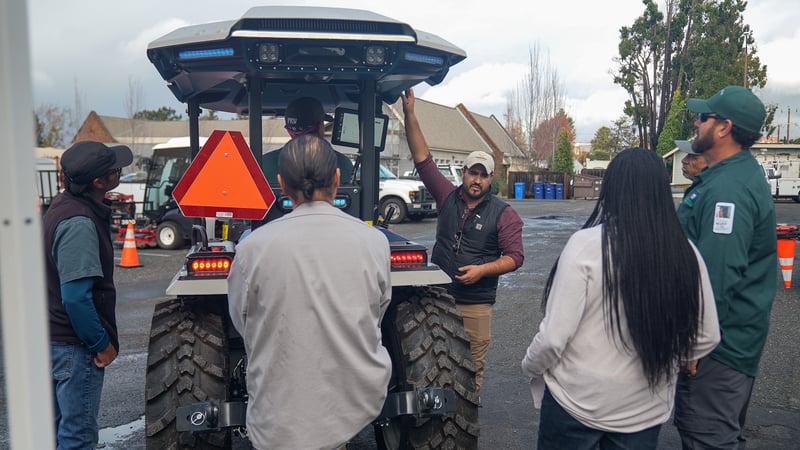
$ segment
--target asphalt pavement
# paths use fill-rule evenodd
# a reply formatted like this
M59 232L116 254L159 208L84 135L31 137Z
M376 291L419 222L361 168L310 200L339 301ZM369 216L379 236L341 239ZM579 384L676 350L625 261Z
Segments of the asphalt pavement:
M481 431L479 449L535 449L539 415L533 407L527 383L521 372L519 363L542 318L540 303L542 288L551 267L570 235L582 226L595 204L591 200L509 200L510 204L520 213L524 222L525 264L518 270L501 278L493 322L493 338L488 357L480 413ZM107 370L100 415L101 447L107 449L144 449L144 379L150 318L155 304L166 299L163 290L182 262L186 250L142 249L137 252L142 268L116 269L115 276L119 292L118 317L122 349L118 358ZM776 280L778 291L774 303L769 337L761 365L761 374L756 381L746 429L749 449L798 449L800 440L800 326L800 259L794 265L793 288L785 289L779 276ZM434 240L435 218L418 223L408 222L392 226L394 232L431 248ZM800 224L800 203L777 203L776 208L778 223ZM680 449L677 432L671 424L664 424L659 441L659 449ZM0 415L0 449L10 448L5 412ZM354 448L370 448L371 444L363 435ZM0 358L0 385L4 386L2 362ZM0 394L0 405L6 405L4 389ZM248 448L239 441L235 448Z

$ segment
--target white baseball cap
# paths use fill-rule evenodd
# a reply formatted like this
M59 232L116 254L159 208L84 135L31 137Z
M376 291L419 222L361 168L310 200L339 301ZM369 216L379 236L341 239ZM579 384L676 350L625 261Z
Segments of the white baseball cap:
M494 160L492 155L486 152L482 151L474 151L467 156L464 166L468 169L472 168L474 165L479 164L483 165L488 174L492 174L494 171Z
M692 146L692 141L688 140L676 140L674 141L679 150L686 153L687 153L691 155L699 155L700 153L695 152Z

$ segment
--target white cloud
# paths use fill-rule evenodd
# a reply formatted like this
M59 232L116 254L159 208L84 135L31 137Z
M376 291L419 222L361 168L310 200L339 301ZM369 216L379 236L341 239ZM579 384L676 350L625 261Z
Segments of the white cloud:
M149 64L142 49L146 49L149 43L156 39L173 31L178 28L190 25L187 21L175 18L171 18L157 23L150 27L144 29L127 41L122 42L122 47L127 58L134 60L140 60Z
M485 64L473 68L454 76L446 83L431 87L426 90L419 89L421 96L430 101L449 106L454 106L459 103L463 103L467 108L475 112L486 115L495 114L500 121L502 121L508 94L514 89L527 71L527 66L523 64Z
M453 68L443 83L431 88L420 86L418 90L422 98L451 106L460 103L477 112L502 118L507 94L518 82L528 61L528 49L536 43L549 53L552 64L565 84L568 112L576 119L579 139L590 138L598 126L606 125L621 115L625 96L609 75L617 49L620 28L631 24L643 11L641 0L619 0L612 3L563 0L553 3L500 0L492 2L475 2L459 0L380 2L372 0L327 0L325 6L365 9L408 23L414 27L439 35L466 50L468 58ZM66 2L54 0L29 0L29 15L35 104L50 103L66 106L72 104L75 82L87 98L86 107L108 115L124 115L124 100L130 78L142 80L146 109L170 106L181 112L184 108L172 96L145 55L146 46L152 40L184 24L228 20L239 16L253 5L249 0L230 0L222 3L210 0L197 0L191 3L150 0L115 4L113 8L101 0ZM800 45L800 33L795 25L800 21L800 11L795 0L760 0L749 3L743 17L753 30L761 62L768 66L768 86L761 92L769 102L800 107L794 92L799 92L800 63L793 53ZM320 5L316 0L296 0L295 4ZM261 4L288 4L285 0L262 0Z
M621 107L628 98L627 94L622 88L609 87L609 88L596 90L588 97L577 99L569 98L567 106L568 114L576 120L576 141L581 142L589 142L594 136L597 129L603 126L612 127L612 122L623 115Z

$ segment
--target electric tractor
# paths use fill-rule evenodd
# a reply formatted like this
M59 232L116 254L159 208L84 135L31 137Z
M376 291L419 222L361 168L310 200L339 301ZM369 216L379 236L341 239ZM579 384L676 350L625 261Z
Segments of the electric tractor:
M227 238L232 221L247 219L255 226L291 211L291 201L259 171L252 179L258 188L241 203L228 188L205 189L203 183L217 184L222 177L207 176L223 158L206 150L230 141L223 156L242 154L245 167L261 167L263 144L262 116L283 117L285 107L294 97L315 96L333 116L332 144L357 148L352 177L341 182L334 206L379 228L390 241L393 298L381 325L384 344L392 358L392 374L382 412L372 425L378 449L478 448L478 402L468 338L453 298L441 287L451 280L441 269L429 262L426 248L391 232L386 226L393 213L379 209L380 156L389 119L381 113L382 105L396 102L402 91L423 82L433 85L440 83L453 65L465 59L466 52L443 39L387 17L361 10L328 8L268 6L251 8L239 19L180 28L150 43L146 54L176 98L187 105L192 163L172 193L184 214L197 222L192 228L190 249L182 266L166 290L169 299L155 306L150 334L146 379L146 444L149 449L193 448L227 448L246 437L246 358L242 339L228 317L226 276L235 255L235 244ZM215 130L201 149L198 124L202 108L249 117L248 141L238 133ZM268 207L262 211L253 197L261 196Z

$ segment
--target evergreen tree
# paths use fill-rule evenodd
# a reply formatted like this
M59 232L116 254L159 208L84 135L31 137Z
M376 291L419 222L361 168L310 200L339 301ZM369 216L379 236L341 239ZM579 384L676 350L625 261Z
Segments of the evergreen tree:
M677 147L674 142L677 139L686 139L690 137L694 134L693 124L686 121L684 112L686 103L686 99L682 98L680 90L676 90L669 113L663 129L659 136L657 149L657 153L662 156Z
M592 153L609 155L614 145L611 129L605 126L601 126L596 132L595 135L590 142L591 143ZM596 157L591 159L597 159Z
M570 140L569 132L566 128L562 128L559 132L558 140L556 148L555 159L553 168L551 170L558 172L565 172L571 175L574 174L574 168L572 152L572 144Z
M742 15L747 5L746 0L666 0L664 13L653 0L642 0L646 11L630 26L623 27L620 32L619 56L616 61L618 67L614 75L614 82L625 88L629 95L624 111L634 122L642 147L657 149L660 135L666 124L670 111L679 111L671 106L675 98L684 101L689 97L707 98L726 85L744 85L750 87L763 87L766 83L766 67L761 64L750 28L744 23ZM695 119L687 114L683 119L684 123L691 123ZM683 97L675 95L679 91Z
M137 112L133 115L133 119L157 121L178 121L182 119L181 115L176 112L173 108L163 106L156 110L142 110Z

